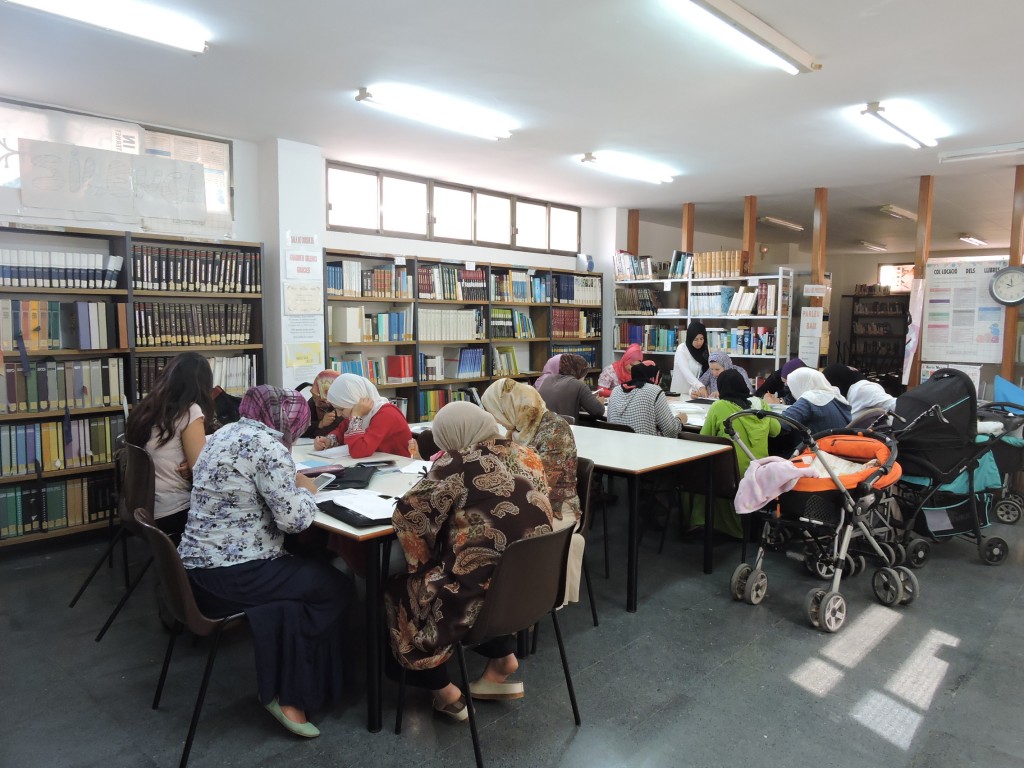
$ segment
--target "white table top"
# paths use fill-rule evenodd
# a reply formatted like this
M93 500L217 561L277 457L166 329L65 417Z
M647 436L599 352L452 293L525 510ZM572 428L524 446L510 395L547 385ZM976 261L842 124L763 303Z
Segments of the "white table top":
M644 435L575 425L571 427L575 438L578 455L593 460L597 468L629 474L641 474L703 458L707 456L734 450L732 446L695 442L657 436Z

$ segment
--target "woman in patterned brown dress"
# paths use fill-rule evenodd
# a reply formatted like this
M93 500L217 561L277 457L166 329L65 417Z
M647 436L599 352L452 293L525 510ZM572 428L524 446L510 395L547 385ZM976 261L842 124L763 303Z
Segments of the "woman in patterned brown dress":
M434 439L446 453L435 462L430 473L399 500L392 520L408 564L408 572L391 580L386 593L386 610L393 658L388 658L387 673L395 678L400 663L410 684L434 690L434 709L458 721L468 719L466 705L459 689L452 684L445 666L455 643L468 632L478 614L497 561L513 541L551 532L551 508L546 496L528 478L536 475L517 460L518 447L502 438L494 418L470 402L454 402L443 407L433 421ZM469 686L474 698L507 699L523 697L523 683L506 680L518 668L513 637L492 640L475 649L490 659L481 678Z

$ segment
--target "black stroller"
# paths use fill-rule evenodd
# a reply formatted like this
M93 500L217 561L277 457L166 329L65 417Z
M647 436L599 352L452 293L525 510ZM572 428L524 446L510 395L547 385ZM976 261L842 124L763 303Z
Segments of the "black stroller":
M920 568L931 554L927 538L912 538L912 532L933 539L958 536L974 542L983 560L992 566L1002 563L1008 555L1007 543L999 537L983 537L981 529L988 526L988 513L1001 480L995 470L995 488L991 477L996 465L990 451L999 438L994 436L979 438L977 430L977 398L974 384L964 372L949 368L938 370L925 382L896 399L893 435L897 439L903 476L897 486L896 495L903 514L903 537L909 565Z

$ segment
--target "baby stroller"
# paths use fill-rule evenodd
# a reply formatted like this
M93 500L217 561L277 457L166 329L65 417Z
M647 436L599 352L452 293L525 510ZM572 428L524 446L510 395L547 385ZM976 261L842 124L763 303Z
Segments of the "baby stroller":
M890 437L862 430L833 430L814 436L800 423L776 413L750 410L733 414L724 421L724 429L737 446L756 462L755 458L731 425L735 419L745 416L777 419L799 433L805 450L790 461L801 467L824 454L861 464L873 459L878 463L848 474L837 474L826 461L821 461L829 476L825 478L802 478L789 490L778 496L775 505L763 510L765 517L754 565L743 562L734 570L729 588L734 599L756 604L762 602L767 590L767 576L762 568L766 551L774 548L773 543L785 538L783 531L796 532L819 550L815 560L831 568L831 589L812 588L804 601L805 612L812 626L830 632L839 631L847 615L845 597L839 592L843 573L851 574L866 565L862 556L858 562L850 553L851 541L857 534L882 565L873 574L872 585L876 598L885 605L910 604L916 597L920 588L916 576L909 568L895 565L895 554L891 548L883 549L876 537L879 498L901 477L900 465L896 463L896 444Z
M904 475L895 492L903 513L904 542L910 562L918 568L930 557L930 546L925 538L912 539L912 531L934 540L959 536L974 542L983 561L994 566L1004 562L1008 554L1007 542L998 537L984 537L980 530L989 525L988 515L995 494L1002 484L991 450L1000 437L977 435L977 399L974 384L964 372L953 369L939 369L925 382L897 398L894 411L897 425L892 433L898 443Z
M1001 498L995 503L994 514L998 521L1008 524L1016 524L1024 513L1024 495L1012 486L1012 477L1024 468L1024 440L1019 435L1021 427L1024 426L1024 407L1016 403L1000 402L992 402L978 408L978 417L980 422L996 422L1001 426L997 432L998 440L992 447L992 454L1001 479Z

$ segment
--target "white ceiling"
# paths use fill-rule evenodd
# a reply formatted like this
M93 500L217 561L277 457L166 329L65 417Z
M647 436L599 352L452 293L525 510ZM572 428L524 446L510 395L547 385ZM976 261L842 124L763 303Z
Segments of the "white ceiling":
M150 0L191 15L212 32L208 52L196 56L0 3L0 95L155 125L257 142L274 137L318 145L329 158L583 206L640 208L644 220L678 225L681 203L695 202L698 231L740 237L744 195L758 195L758 212L797 220L808 226L803 236L760 225L758 241L810 243L814 187L829 188L828 253L858 252L861 238L886 244L891 252L914 251L916 227L878 213L885 202L916 211L920 176L936 176L932 250L960 248L956 233L968 231L1001 248L1009 245L1015 158L939 165L937 152L1024 140L1024 110L1017 50L1024 23L1024 1L1005 0L738 0L741 4L816 56L823 69L796 77L755 65L685 28L660 0L449 0L445 2L320 0ZM508 141L492 142L451 134L389 116L354 102L356 88L387 79L414 83L489 105L519 119L521 126ZM842 110L866 101L914 98L950 127L935 150L879 142L842 116ZM604 176L573 161L570 156L601 149L631 150L683 170L672 184L658 186Z

